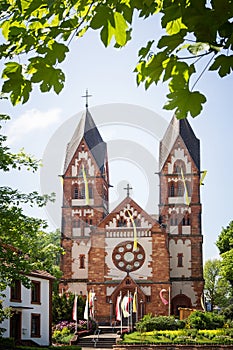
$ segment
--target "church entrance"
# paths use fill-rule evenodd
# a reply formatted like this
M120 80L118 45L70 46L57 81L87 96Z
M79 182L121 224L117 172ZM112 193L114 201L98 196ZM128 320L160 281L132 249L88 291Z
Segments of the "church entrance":
M183 294L179 294L172 299L171 304L171 310L173 315L178 316L179 316L179 308L192 308L191 299L187 297L187 296Z
M21 322L22 316L21 312L14 312L12 317L10 319L10 337L14 338L16 341L21 340Z

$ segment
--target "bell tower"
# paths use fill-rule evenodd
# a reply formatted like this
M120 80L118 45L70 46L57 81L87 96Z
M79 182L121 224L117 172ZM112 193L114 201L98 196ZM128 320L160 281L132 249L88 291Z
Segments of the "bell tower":
M61 259L61 269L63 273L62 282L60 287L63 291L68 290L73 292L86 294L86 285L88 278L88 253L90 248L91 242L90 236L92 231L103 219L108 214L109 204L109 192L108 194L109 182L107 148L106 144L103 140L96 126L86 104L86 109L75 131L71 140L67 146L63 175L62 174L63 184L62 223L61 234L61 244L65 251Z
M197 308L201 308L201 299L204 285L203 274L202 247L203 240L201 222L201 214L202 208L200 200L200 141L196 137L187 119L183 120L179 120L174 116L171 121L165 134L160 144L160 201L159 205L160 223L165 227L168 234L170 258L170 279L172 287L171 304L171 313L178 314L178 307Z

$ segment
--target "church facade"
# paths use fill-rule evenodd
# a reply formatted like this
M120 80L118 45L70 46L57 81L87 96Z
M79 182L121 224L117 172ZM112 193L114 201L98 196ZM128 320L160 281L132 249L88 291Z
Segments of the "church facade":
M187 120L178 120L173 117L160 144L160 167L159 171L160 185L159 214L158 220L143 210L130 196L128 191L126 198L113 210L109 213L109 177L107 147L100 134L87 107L67 148L63 176L63 193L61 243L66 253L61 257L61 268L63 275L60 285L60 291L88 295L94 295L92 315L99 323L119 318L117 314L117 303L125 298L134 302L136 320L149 312L154 315L178 315L180 307L201 309L201 299L204 285L202 255L202 243L200 189L200 144Z

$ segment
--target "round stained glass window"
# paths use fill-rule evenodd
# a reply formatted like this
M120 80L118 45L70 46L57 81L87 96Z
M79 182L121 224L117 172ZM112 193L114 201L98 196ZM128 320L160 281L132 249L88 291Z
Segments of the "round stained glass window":
M113 249L112 258L113 261L116 267L121 270L127 272L131 272L136 270L140 268L143 264L145 260L145 252L143 248L140 244L137 244L137 248L134 252L133 246L134 246L132 241L126 241L120 243Z

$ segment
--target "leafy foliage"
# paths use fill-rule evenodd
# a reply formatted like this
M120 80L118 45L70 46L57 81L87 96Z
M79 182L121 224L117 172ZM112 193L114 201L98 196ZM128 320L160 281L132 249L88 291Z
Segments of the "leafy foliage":
M26 275L34 269L42 269L52 273L59 270L53 266L57 263L57 256L60 252L60 246L53 242L54 236L41 231L46 227L46 221L28 216L24 214L23 206L27 205L43 207L49 200L53 200L54 196L50 195L42 196L38 193L34 191L28 194L22 193L18 190L5 186L0 186L0 258L1 262L0 267L0 293L2 296L2 291L15 280L21 280L27 288L29 285L29 281ZM0 170L4 172L10 171L13 169L20 171L23 166L28 170L36 171L40 163L31 156L27 155L23 150L16 154L11 153L9 147L5 146L6 137L3 134L0 138ZM0 308L0 319L10 316L8 310ZM1 114L0 121L3 122L9 119L9 117Z
M227 227L222 229L217 241L216 244L220 252L221 256L221 262L220 271L223 277L229 281L232 287L233 287L233 221L231 221Z
M58 323L64 320L71 322L72 320L72 313L74 302L74 294L71 293L59 295L56 290L53 294L53 304L52 308L53 316L53 321L54 323ZM78 321L83 319L85 304L85 299L80 294L77 299L77 317Z
M205 290L205 300L210 303L211 307L211 311L213 311L214 307L217 306L221 308L226 307L229 303L231 296L231 286L229 282L220 274L221 261L217 259L207 260L205 263L204 268Z
M133 0L112 0L96 1L88 0L82 1L62 0L58 2L12 0L14 1L1 0L0 25L4 41L0 46L0 57L6 60L2 76L4 80L2 87L2 92L9 96L13 105L27 102L34 84L38 84L42 92L53 90L58 94L63 87L65 80L64 74L58 66L64 61L69 51L69 45L73 38L80 38L89 30L97 30L103 43L106 47L112 44L117 48L124 46L131 40L131 33L134 28L134 21L136 17L146 20L152 16L159 21L164 32L156 44L156 38L147 42L139 51L139 61L135 69L138 84L144 84L146 89L152 85L161 82L168 83L169 92L167 96L168 100L163 108L175 111L177 118L186 118L189 114L194 117L201 113L206 97L194 88L204 71L208 69L217 73L221 78L231 74L233 65L232 47L233 43L233 24L231 20L233 13L233 4L231 0L180 0L176 1L170 0L143 1ZM205 66L201 72L196 72L197 63L203 59ZM20 54L23 58L20 64L17 58ZM207 64L205 59L208 55L210 58Z
M209 312L194 311L188 318L187 323L190 328L199 329L213 329L222 328L224 324L225 320L224 316Z
M140 332L147 332L155 330L175 330L181 328L185 326L185 323L181 321L176 320L175 317L171 316L153 316L150 314L146 314L136 325L136 329Z

